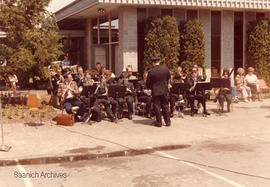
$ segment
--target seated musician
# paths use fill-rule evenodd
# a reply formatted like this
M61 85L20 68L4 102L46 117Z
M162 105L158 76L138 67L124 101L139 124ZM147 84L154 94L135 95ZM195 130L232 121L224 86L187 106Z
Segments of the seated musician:
M116 85L117 83L115 76L112 72L113 71L107 70L105 74L106 76L107 84L110 85Z
M181 66L178 66L177 70L174 75L174 79L176 79L180 82L183 83L185 78L184 73Z
M90 86L94 85L95 82L94 79L93 80L91 74L89 70L86 70L84 74L84 76L82 80L82 85L85 86Z
M178 75L174 73L171 72L171 76L169 82L170 98L169 100L170 104L170 117L173 117L174 115L175 106L175 102L179 99L179 95L171 92L172 85L175 83L180 83L179 79L181 79L182 81L182 79L178 73ZM178 77L175 77L176 76Z
M84 74L83 68L80 66L78 66L77 69L77 74L75 74L74 78L74 82L75 80L78 86L82 86L83 82Z
M202 92L204 91L196 90L195 91L195 87L198 82L202 80L198 74L197 69L196 67L193 67L191 71L191 74L186 77L185 82L185 83L189 84L190 88L189 92L188 93L188 99L191 109L191 116L195 116L193 115L198 112L197 111L196 109L195 111L194 104L195 99L202 104L203 108L203 113L206 115L211 115L207 112L206 107L206 97L205 93Z
M134 96L135 92L133 83L129 82L128 79L128 74L126 71L123 75L123 78L118 80L118 85L122 85L127 87L126 91L126 95L125 98L118 98L119 110L119 119L121 119L123 115L123 110L124 100L126 101L128 108L128 119L131 120L132 120L133 110Z
M79 99L79 90L76 82L72 80L72 76L71 73L68 73L64 75L64 76L65 81L59 84L58 92L57 94L60 99L60 101L68 114L74 114L72 110L72 106L79 106L79 110L78 111L75 115L75 119L76 121L80 121L87 122L90 118L90 114L89 114L87 109L87 105ZM78 117L80 116L81 118Z
M108 85L106 83L106 77L104 76L105 77L101 77L101 81L100 86L99 84L95 92L95 93L97 97L97 101L98 103L102 103L104 105L106 113L108 118L110 118L111 122L115 122L116 120L116 112L117 102L108 98ZM112 109L111 107L112 104Z
M137 79L137 77L133 75L133 70L132 65L128 65L126 69L126 71L128 75L126 76L128 76L128 80L132 80Z
M147 118L151 118L151 112L150 114L151 108L151 101L152 99L151 94L151 90L147 89L146 86L146 82L148 73L146 71L143 75L143 79L139 81L138 82L136 88L138 100L140 102L144 102L146 105L146 114Z
M64 82L64 77L62 75L62 69L61 67L57 68L56 73L56 74L52 76L50 76L50 83L52 91L53 94L56 95L57 95L59 84L62 82Z
M227 105L227 111L230 112L230 106L232 102L232 89L230 88L218 88L215 92L217 96L219 103L221 107L221 111L223 112L224 111L223 107L224 109L224 102L226 99ZM230 79L229 75L230 73L228 68L224 68L223 71L222 78Z

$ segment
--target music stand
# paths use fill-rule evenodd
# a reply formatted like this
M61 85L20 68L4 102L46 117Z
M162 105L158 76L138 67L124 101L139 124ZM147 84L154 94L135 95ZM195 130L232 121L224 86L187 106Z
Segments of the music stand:
M108 88L108 97L119 98L124 98L125 96L127 86L126 88L126 86L114 85L110 85Z
M95 84L91 86L84 86L83 89L82 95L86 96L87 98L89 95L93 95L95 93L97 86L97 84Z
M187 83L174 83L172 84L171 93L178 94L180 94L181 91L187 91L190 87L191 86Z
M133 83L133 84L135 88L139 80L137 79L131 79L127 81Z
M213 88L229 88L229 89L231 88L231 84L230 79L222 78L212 78L210 79L210 83L211 83Z
M196 91L200 91L211 90L212 88L212 84L209 82L198 82L196 85L194 90Z
M8 152L11 148L11 146L5 145L4 142L4 132L3 127L2 112L2 104L1 95L0 98L0 116L1 114L0 118L1 128L1 133L2 141L0 147L0 151Z

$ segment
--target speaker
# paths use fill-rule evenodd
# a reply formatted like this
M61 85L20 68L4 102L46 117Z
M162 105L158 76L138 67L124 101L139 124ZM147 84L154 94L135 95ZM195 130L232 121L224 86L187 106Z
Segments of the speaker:
M6 66L7 65L7 61L4 59L0 59L0 66Z

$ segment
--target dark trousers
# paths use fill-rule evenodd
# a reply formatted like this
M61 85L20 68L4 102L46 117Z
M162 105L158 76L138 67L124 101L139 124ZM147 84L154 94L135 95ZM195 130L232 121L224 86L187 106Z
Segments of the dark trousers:
M170 94L170 113L173 114L175 106L175 102L179 99L179 96L176 94Z
M166 95L162 95L158 96L153 96L153 102L154 110L156 117L156 122L159 124L163 123L161 121L161 113L160 108L162 109L162 113L164 118L165 123L168 124L170 123L170 119L168 103L168 96Z
M197 100L198 100L198 102L202 104L203 108L203 112L206 113L206 100L205 96L204 96L200 94L201 95L196 95L196 96L192 94L191 93L188 97L188 99L191 109L191 113L194 113L195 112L194 107L194 101Z
M227 103L227 109L229 113L230 111L230 106L232 102L232 94L228 92L222 92L219 94L219 98L218 98L220 106L221 106L221 110L223 111L224 105L225 99Z
M68 114L73 114L72 107L73 106L78 106L79 108L79 109L75 116L76 118L79 114L79 116L83 116L85 112L86 114L87 110L87 105L85 103L81 101L76 98L68 98L70 99L66 99L63 106L64 106L65 109Z
M138 96L138 101L141 102L142 102L146 104L146 113L150 113L151 109L151 104L152 98L149 96L144 95L139 97Z
M128 110L128 114L131 115L133 114L133 109L134 97L130 95L127 95L125 98L127 104ZM123 112L124 98L119 98L117 99L119 106L119 112L122 116Z
M98 99L97 102L102 103L104 105L106 113L109 118L113 118L116 110L116 102L114 102L108 99ZM112 105L113 111L111 108L111 103Z

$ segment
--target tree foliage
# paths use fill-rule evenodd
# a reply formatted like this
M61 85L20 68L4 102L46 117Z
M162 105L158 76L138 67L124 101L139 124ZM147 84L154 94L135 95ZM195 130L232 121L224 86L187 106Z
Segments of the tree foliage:
M154 56L158 56L161 60L161 64L167 65L166 66L170 69L174 69L177 67L177 63L179 60L179 49L180 51L179 33L177 23L175 18L170 16L163 16L165 17L150 18L148 21L147 30L145 40L144 63L144 70L147 70L151 68L151 58Z
M62 53L62 44L58 42L61 38L58 32L58 28L56 22L55 17L45 10L46 6L49 4L50 0L5 0L3 4L0 5L0 24L6 32L7 36L0 45L0 58L4 58L8 61L8 65L4 68L0 69L2 75L14 71L18 74L24 75L26 79L32 78L39 79L45 79L48 77L48 73L45 67L49 65L49 63L57 59Z
M183 24L183 28L180 28L180 40L181 46L180 55L181 61L180 63L184 71L184 72L189 73L190 69L196 64L204 70L205 68L205 41L203 27L201 23L198 19L192 19L194 20L190 20Z
M251 66L255 68L256 73L258 77L265 79L269 84L270 82L270 73L269 75L270 69L270 20L265 18L266 19L261 19L250 24L250 26L248 32L248 44L247 48L248 52L247 66Z

